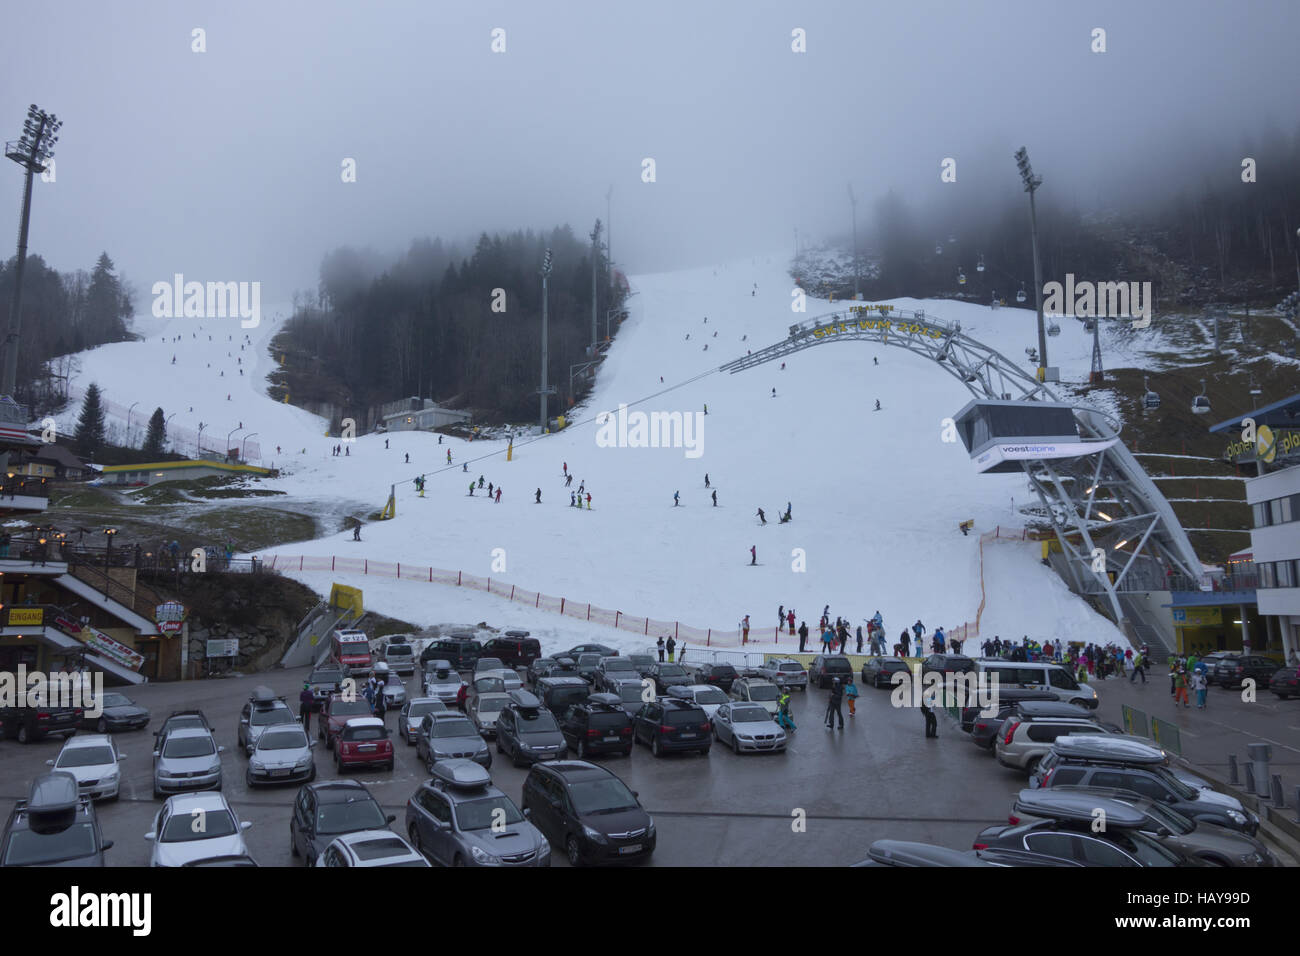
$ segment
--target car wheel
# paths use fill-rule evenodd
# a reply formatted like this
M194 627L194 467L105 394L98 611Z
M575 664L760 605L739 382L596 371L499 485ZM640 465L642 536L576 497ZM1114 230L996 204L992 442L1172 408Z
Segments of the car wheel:
M496 740L496 752L499 754L504 754L504 752L500 738L498 737Z
M629 747L622 752L625 757L631 757L632 753L632 749L633 748Z
M738 756L740 755L740 750L739 746L738 739L733 735L731 743L732 745L733 753Z
M256 785L253 779L250 775L246 773L246 785L247 789L251 791L256 789Z
M1037 773L1041 759L1038 757L1034 757L1029 760L1025 768L1028 774L1032 777Z
M662 749L660 743L660 739L658 735L656 735L653 740L651 747L653 755L657 758L662 757Z
M395 760L389 762L386 767L386 771L392 772L395 767Z
M463 857L457 853L453 860L452 867L464 867L465 863Z
M576 757L581 760L585 760L587 755L586 752L585 741L579 739L575 749Z
M24 745L30 742L30 739L28 729L25 723L20 723L18 727L16 738L19 743Z
M566 838L565 846L566 855L571 866L578 867L582 865L581 852L575 837L571 835Z
M119 790L112 795L112 796L107 798L107 802L111 802L115 803L119 801L120 795L120 788Z
M312 782L316 779L317 773L316 768L313 762L309 777L307 779L308 783Z
M108 734L108 724L106 718L101 716L97 722L96 727L97 732L101 734Z
M426 761L426 768L432 777L434 766L435 762L431 755Z
M336 754L335 761L336 766L336 770L339 775L342 775L343 771L343 764L341 759L341 755Z
M417 825L413 823L408 828L408 838L413 848L419 854L424 855L424 851L422 847L419 833L419 829Z

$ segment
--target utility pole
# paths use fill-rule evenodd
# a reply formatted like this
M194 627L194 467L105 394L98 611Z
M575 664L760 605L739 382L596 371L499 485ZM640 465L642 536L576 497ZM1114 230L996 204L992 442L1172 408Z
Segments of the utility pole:
M541 350L541 384L539 389L540 401L540 426L544 433L548 425L547 402L547 395L554 392L554 387L547 384L548 353L548 314L547 295L548 279L552 269L552 253L548 247L545 254L544 262L540 273L542 277L542 327Z
M44 170L50 161L62 122L32 104L29 108L20 140L5 144L5 156L25 168L25 181L9 325L5 340L3 378L0 382L0 395L13 396L16 388L18 342L21 324L22 288L28 237L33 175Z
M595 357L598 339L598 300L597 283L600 242L601 223L598 218L591 234L592 246L592 316L591 357Z
M1037 236L1035 196L1036 189L1042 184L1042 178L1034 175L1027 153L1026 148L1022 146L1014 155L1024 186L1024 191L1029 192L1031 219L1031 233L1033 253L1035 292L1040 363L1037 379L1041 382L1046 381L1046 369L1048 365L1047 342L1045 331L1042 300L1042 291L1043 287Z
M855 301L860 298L859 289L859 279L858 248L856 222L856 199L850 182L848 185L848 191L851 204L853 219L853 259L854 281L854 297Z
M607 204L607 216L605 225L606 229L606 240L607 258L609 259L610 269L611 287L613 286L614 280L614 272L612 266L612 217L611 209L612 183L607 190L606 196Z

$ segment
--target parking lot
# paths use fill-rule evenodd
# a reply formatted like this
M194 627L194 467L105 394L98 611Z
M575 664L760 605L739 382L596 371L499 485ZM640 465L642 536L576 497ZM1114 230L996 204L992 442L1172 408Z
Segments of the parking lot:
M707 757L689 754L656 759L641 745L630 756L596 757L634 789L655 820L660 838L651 865L842 865L863 860L872 841L884 838L926 841L963 849L983 826L1005 822L1014 795L1025 783L1025 776L999 766L943 716L938 740L924 739L922 715L913 708L893 709L887 691L862 686L856 717L845 715L846 729L829 731L822 722L828 693L816 690L792 694L792 712L798 727L785 754L737 755L716 744ZM249 790L245 782L245 758L235 743L238 713L255 686L264 685L285 696L295 710L306 668L236 678L149 685L129 690L128 695L152 711L149 729L114 735L125 758L121 800L97 806L106 838L116 841L106 858L112 866L146 866L152 845L144 838L162 801L152 799L152 733L173 710L201 708L216 728L218 744L223 745L224 792L240 817L254 825L245 833L251 855L263 866L299 865L288 849L290 810L297 785ZM397 821L392 827L402 832L406 801L427 774L411 746L395 738L396 766L393 772L364 770L345 774L364 783ZM57 737L22 746L13 741L0 741L0 804L7 810L63 744ZM493 749L493 781L519 803L527 769L513 767ZM315 755L319 781L338 777L331 755L318 743ZM416 678L405 678L408 694L419 696ZM562 853L552 853L553 866L567 865ZM803 826L795 827L796 810L807 816ZM396 712L386 717L390 731L396 727Z

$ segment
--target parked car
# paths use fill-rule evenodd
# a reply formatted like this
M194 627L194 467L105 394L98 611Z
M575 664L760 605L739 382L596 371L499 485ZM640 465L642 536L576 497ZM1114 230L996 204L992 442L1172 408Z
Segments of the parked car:
M534 692L544 708L561 717L570 706L587 699L591 692L591 685L575 675L573 676L553 676L542 678L537 682Z
M113 841L104 838L92 799L80 794L76 778L66 771L54 771L37 776L30 784L27 798L18 800L9 814L0 842L0 866L58 866L103 867L103 853L113 846Z
M988 731L987 740L979 744L992 750L993 745L992 735L1015 703L1022 701L1036 701L1059 700L1053 692L1009 687L999 689L997 701L999 717L983 715L984 706L978 703L969 704L961 708L961 727L964 732L973 733L977 722L984 728L991 723L992 729Z
M225 748L216 744L215 738L211 731L202 728L186 727L172 730L162 737L160 747L153 755L153 794L156 799L167 794L195 790L221 790L223 777L220 755Z
M708 685L694 684L690 685L674 685L668 688L667 696L692 701L700 707L705 713L707 718L711 721L718 708L729 702L731 698L719 688ZM633 715L641 709L639 703Z
M423 716L416 746L418 758L431 773L435 763L443 759L464 758L470 759L486 768L490 768L492 759L490 751L474 724L466 717L452 710L447 713L430 713Z
M507 795L493 784L487 771L472 761L453 759L435 764L431 779L422 784L407 802L406 827L411 844L432 862L447 866L549 866L551 849L546 838L525 816Z
M431 640L421 652L419 660L422 668L426 670L428 662L438 660L447 660L452 668L461 671L471 671L482 653L482 645L476 640L470 637L453 637Z
M425 714L434 713L444 713L450 711L445 703L435 698L421 697L407 700L400 710L398 721L398 734L411 746L415 745L422 719Z
M1020 662L998 659L980 659L976 662L976 671L984 675L989 682L996 676L999 690L1012 687L1054 692L1059 700L1077 703L1095 710L1099 703L1095 689L1087 683L1080 684L1066 667L1047 662Z
M1051 749L1053 742L1060 736L1067 735L1107 733L1106 729L1088 712L1076 705L1060 701L1022 702L1016 704L999 729L995 743L995 754L1000 764L1032 774L1040 761Z
M704 684L718 687L725 693L730 693L733 684L739 676L733 665L726 663L703 663L695 666L690 683L695 684Z
M276 725L294 723L299 718L289 707L283 696L276 695L266 686L257 686L241 709L237 730L237 743L246 756L251 754L261 733L268 727Z
M483 643L482 654L499 658L510 668L526 667L536 660L542 657L539 640L529 637L529 632L521 630L507 630L502 637L494 638Z
M404 684L398 676L394 675L381 685L385 701L385 710L398 710L404 705L407 699L407 693Z
M541 677L548 676L557 666L556 659L549 657L544 657L533 660L528 664L525 675L526 683L531 687L535 687L536 683Z
M884 866L904 868L988 866L1047 867L1074 867L1088 865L1077 861L1051 857L1027 851L991 847L979 850L960 851L940 846L916 842L892 840L877 840L869 846L869 858L852 866Z
M847 683L848 679L853 675L852 666L847 657L843 655L818 655L813 660L808 669L809 677L809 684L822 689L830 687L833 680L837 678L843 683Z
M599 644L580 644L555 656L566 656L575 660L582 654L595 654L601 657L610 657L619 656L619 652L616 649Z
M606 695L616 696L619 700L622 708L629 717L634 717L646 699L648 691L653 692L653 683L647 678L638 677L626 679L609 681L613 685L600 692Z
M333 750L337 738L347 721L355 717L372 716L371 706L363 697L357 697L351 701L341 696L335 696L327 700L317 722L319 738L324 741L328 750Z
M670 662L656 662L652 667L648 678L654 682L657 695L665 695L669 687L675 685L688 685L692 682L688 673L681 664Z
M483 694L506 694L506 684L498 674L499 672L494 671L472 680L464 698L464 712L468 715L476 699Z
M779 688L773 683L764 679L755 677L744 677L734 681L729 695L732 700L740 702L752 702L760 704L768 713L770 717L774 717L778 710Z
M887 688L892 686L892 675L896 673L903 673L911 675L911 671L906 660L894 657L874 656L866 659L862 665L860 674L862 683L877 688Z
M654 852L657 836L653 819L640 805L636 795L611 771L586 761L560 761L534 765L523 785L523 807L530 820L554 846L563 849L571 865L625 862L649 858Z
M467 705L467 715L481 735L490 739L496 736L496 722L500 712L509 700L508 694L502 691L476 695Z
M498 658L486 656L480 656L474 666L470 680L471 682L489 672L505 669L506 666L502 660Z
M650 654L629 654L626 657L634 666L641 677L649 677L652 665L657 662L655 656Z
M1142 832L1146 817L1141 810L1123 801L1088 794L1072 793L1049 795L1049 790L1021 790L1014 806L1013 813L1036 818L1032 822L986 828L979 833L973 845L978 850L993 847L1024 850L1095 865L1130 867L1170 867L1195 863ZM1105 829L1095 828L1098 809L1105 814Z
M711 724L703 709L692 701L668 697L662 697L643 705L634 721L634 739L649 746L656 757L662 757L665 753L693 750L707 756L711 742Z
M1227 658L1217 664L1213 673L1213 680L1224 688L1240 687L1245 679L1253 679L1258 687L1267 687L1277 668L1277 660L1255 655L1243 655L1233 658Z
M291 854L303 859L307 866L313 866L327 845L340 835L365 830L383 830L396 819L395 815L387 814L363 784L350 780L319 781L305 785L297 792L290 824Z
M423 683L423 696L438 699L450 707L457 706L464 697L469 685L463 680L450 661L443 659L435 659L425 664Z
M782 689L799 689L806 692L808 684L808 673L805 667L797 660L790 658L770 658L756 670L757 675L772 682Z
M207 857L187 861L181 865L187 867L255 867L259 865L254 858L247 854L228 855Z
M711 719L714 739L720 743L729 745L737 755L743 752L776 752L785 750L787 741L785 731L773 720L769 711L758 703L737 702L721 705Z
M336 770L341 775L345 769L364 766L376 766L383 770L394 770L395 754L392 741L384 722L376 717L353 717L347 721L338 737L335 752Z
M215 730L202 710L192 709L190 710L173 711L154 734L155 740L155 750L160 740L173 730L185 728L203 728L215 734Z
M1174 755L1150 739L1121 733L1117 731L1102 735L1062 736L1053 743L1051 750L1040 762L1036 771L1030 777L1029 787L1039 787L1060 760L1079 762L1123 763L1129 761L1144 764L1152 760L1152 749L1164 757L1157 765L1167 768L1177 779L1194 789L1214 789L1208 781L1178 765L1174 759Z
M965 673L975 670L975 659L959 654L942 654L936 653L928 656L922 662L922 674L933 672L942 674L955 673Z
M221 793L188 793L170 796L155 815L151 829L144 837L153 843L150 856L150 866L179 866L191 861L220 856L247 855L248 851L242 832L252 826L251 822L240 820ZM202 817L203 827L195 827L195 820Z
M93 730L101 734L141 729L147 725L150 719L150 711L120 692L106 691L100 696L99 705L100 714L94 718L83 713L81 728Z
M600 667L601 655L593 653L585 653L577 656L577 675L589 684L593 684Z
M314 698L313 712L318 712L331 695L342 694L347 673L341 668L334 666L322 666L312 670L308 677L306 683Z
M1270 690L1281 699L1286 699L1292 696L1300 696L1300 669L1291 665L1277 669L1271 676L1268 685Z
M1148 797L1197 820L1216 824L1254 836L1259 826L1259 816L1244 807L1236 797L1192 786L1182 780L1165 765L1167 757L1164 751L1129 741L1119 750L1103 756L1069 756L1059 751L1049 772L1040 777L1040 790L1066 785L1123 789Z
M261 734L249 759L246 771L246 784L250 790L261 783L310 782L316 778L316 769L312 752L314 744L300 724L296 723L271 727Z
M617 682L632 679L639 681L641 676L634 662L629 657L607 657L601 659L594 680L594 685L599 691L606 692L611 691Z
M545 708L539 698L527 691L517 690L508 695L509 701L498 714L496 725L496 753L509 755L515 766L527 765L538 761L564 759L567 755L567 745L554 714Z
M383 663L387 664L390 671L397 674L414 674L416 660L413 647L407 643L392 643L390 638L390 642L384 649Z
M5 737L15 739L22 744L31 743L52 735L62 735L66 739L75 735L78 727L84 720L84 709L79 707L49 706L0 706L0 726Z
M509 692L513 690L523 689L523 683L518 674L513 668L508 667L504 667L480 673L479 677L495 677L503 683L505 692Z
M337 837L327 845L315 862L316 867L430 867L429 861L401 837L389 829L372 831L360 831Z
M63 745L57 758L45 762L56 771L65 771L73 775L77 781L79 792L93 800L104 799L116 802L120 794L121 762L126 755L119 753L111 736L104 734L92 734L68 738Z
M614 694L594 694L586 700L571 706L560 722L560 730L567 744L580 760L593 755L616 752L628 756L632 751L632 721L618 696Z

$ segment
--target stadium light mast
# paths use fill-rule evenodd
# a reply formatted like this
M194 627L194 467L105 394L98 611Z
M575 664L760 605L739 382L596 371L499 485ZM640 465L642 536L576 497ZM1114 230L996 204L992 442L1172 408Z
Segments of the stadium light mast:
M1014 155L1024 186L1024 191L1029 192L1031 219L1031 234L1033 254L1036 308L1037 314L1038 346L1040 361L1037 378L1041 382L1046 381L1046 369L1048 364L1047 343L1045 332L1042 299L1042 282L1036 222L1035 191L1043 183L1042 178L1034 175L1028 156L1026 148L1022 146Z
M541 344L541 384L538 390L540 398L540 426L544 433L548 425L547 405L547 396L555 391L554 386L548 386L547 381L548 351L548 314L547 295L548 279L552 270L552 252L548 247L540 273L542 280L542 321Z
M3 376L0 380L0 394L13 396L16 388L18 342L21 324L22 287L28 238L33 175L44 170L51 159L62 123L54 114L48 114L32 103L29 108L20 139L5 144L5 156L23 167L26 172L9 326L4 342Z
M606 197L607 203L607 215L605 224L606 234L606 248L611 284L612 289L614 285L614 275L612 253L611 200L612 194L612 183L607 189Z
M598 218L591 234L592 246L592 316L591 357L595 356L598 340L598 288L597 284L600 241L601 223Z
M853 258L854 280L854 297L855 301L860 298L859 287L858 244L857 238L856 217L856 200L851 183L848 186L848 192L852 210L853 222Z

